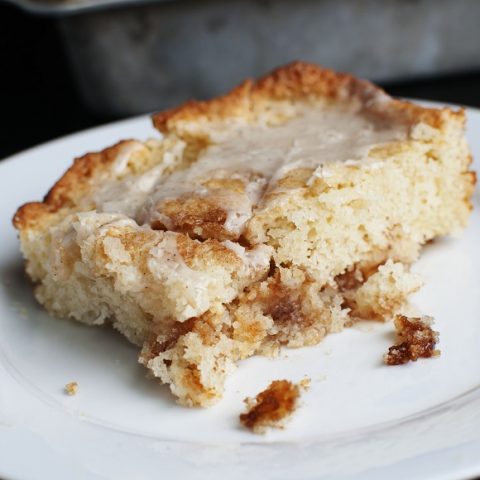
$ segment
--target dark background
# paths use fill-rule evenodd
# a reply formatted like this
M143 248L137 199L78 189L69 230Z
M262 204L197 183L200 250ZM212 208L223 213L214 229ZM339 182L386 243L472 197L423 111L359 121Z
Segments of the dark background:
M62 48L61 41L53 19L28 15L9 5L0 3L0 102L1 110L0 159L24 149L69 133L111 121L116 119L111 117L99 117L86 109L75 86L65 53ZM480 106L480 71L438 77L426 78L383 84L389 93L396 95L444 101L475 106Z

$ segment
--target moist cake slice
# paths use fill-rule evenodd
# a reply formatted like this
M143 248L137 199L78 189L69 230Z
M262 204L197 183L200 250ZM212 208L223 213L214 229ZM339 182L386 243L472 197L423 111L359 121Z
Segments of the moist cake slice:
M337 332L357 318L388 319L400 312L409 295L422 286L420 280L408 270L424 243L436 237L461 231L469 218L475 175L469 169L471 158L464 135L465 116L463 110L431 109L392 99L371 83L309 64L295 63L279 69L257 82L247 81L225 96L206 102L193 102L153 116L153 122L163 136L144 142L129 139L105 150L78 158L42 201L22 206L14 216L28 273L36 284L36 298L54 315L96 325L111 324L141 348L140 361L174 393L182 404L208 406L221 397L225 380L239 360L258 353L273 354L282 346L295 347L315 344L330 332Z

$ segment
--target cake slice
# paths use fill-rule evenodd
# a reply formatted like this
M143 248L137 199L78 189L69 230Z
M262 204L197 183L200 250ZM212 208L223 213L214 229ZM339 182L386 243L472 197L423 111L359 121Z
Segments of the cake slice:
M273 354L282 346L296 347L318 343L328 332L337 332L357 318L388 319L400 312L409 295L422 285L408 269L417 258L422 245L438 236L459 232L466 226L476 177L469 169L471 158L464 135L465 116L463 110L431 109L393 99L371 83L309 64L295 63L279 69L259 81L247 81L227 95L207 102L190 102L178 108L153 115L153 123L163 135L143 143L132 139L78 159L41 202L26 204L17 211L13 222L19 233L28 274L36 284L36 297L52 315L97 325L109 323L141 348L140 361L186 405L209 406L221 397L226 378L240 359L259 353Z

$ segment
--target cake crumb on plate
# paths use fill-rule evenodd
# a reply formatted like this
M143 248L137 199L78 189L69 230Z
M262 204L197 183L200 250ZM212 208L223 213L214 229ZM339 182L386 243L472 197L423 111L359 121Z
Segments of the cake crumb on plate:
M407 317L403 315L396 315L394 322L398 337L400 343L389 348L388 353L385 354L384 359L385 364L390 365L398 365L406 363L410 361L415 361L419 358L428 358L440 355L440 351L435 348L438 341L439 334L431 328L433 322L433 318L428 316L416 317Z
M310 388L311 384L311 379L307 376L305 376L299 383L298 385L305 390L307 390Z
M309 388L310 384L310 379L306 377L297 384L287 380L276 380L271 382L271 384L254 398L246 398L245 400L248 410L240 415L240 423L246 428L255 433L265 433L268 427L279 428L284 428L284 420L290 416L296 409L298 405L298 401L301 391Z
M72 396L76 395L78 391L78 383L74 381L73 382L67 383L65 386L65 391L67 395Z

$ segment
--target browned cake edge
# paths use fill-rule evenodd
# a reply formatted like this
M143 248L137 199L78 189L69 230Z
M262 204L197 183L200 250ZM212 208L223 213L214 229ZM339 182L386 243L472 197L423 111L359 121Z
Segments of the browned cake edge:
M99 152L88 153L80 157L75 159L72 165L54 185L44 198L42 202L30 202L25 204L18 209L13 218L13 225L19 230L25 230L41 228L48 220L52 215L62 210L74 209L79 199L89 191L91 181L103 171L106 171L115 160L124 145L128 144L132 140L124 140Z
M349 74L337 72L314 64L302 62L294 62L275 70L257 81L248 79L227 94L207 101L189 101L179 107L154 114L152 118L155 127L165 134L172 133L180 121L189 120L212 120L235 116L243 116L250 110L252 105L263 100L296 100L304 98L322 98L338 100L358 99L363 104L374 110L381 111L389 110L394 115L400 116L412 123L423 122L440 129L447 122L455 118L463 124L465 120L464 109L454 110L447 108L438 109L422 107L413 103L394 99L387 95L384 90L365 80L359 79Z

